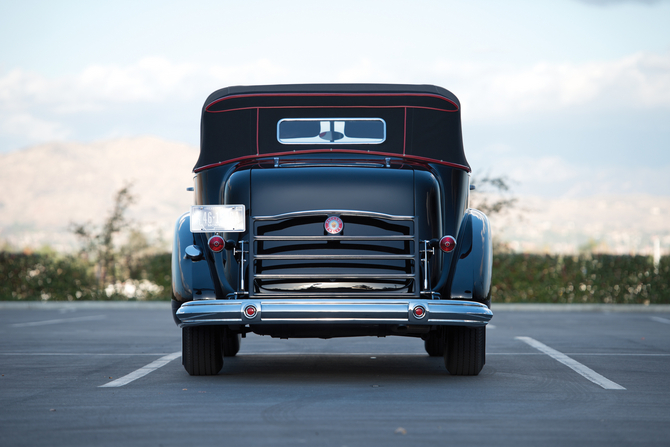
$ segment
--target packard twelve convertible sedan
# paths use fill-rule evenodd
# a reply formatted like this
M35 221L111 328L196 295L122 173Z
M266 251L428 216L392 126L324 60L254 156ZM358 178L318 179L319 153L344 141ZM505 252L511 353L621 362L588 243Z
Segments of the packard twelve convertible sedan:
M491 318L492 245L489 221L482 212L469 208L470 168L463 150L459 101L450 91L431 85L326 84L229 87L210 94L202 109L200 154L194 169L194 205L176 223L172 261L173 317L182 330L184 368L192 375L213 375L222 370L224 357L236 355L242 338L249 332L281 338L307 337L396 336L423 338L428 356L444 356L446 368L453 375L478 375L485 362L486 325Z

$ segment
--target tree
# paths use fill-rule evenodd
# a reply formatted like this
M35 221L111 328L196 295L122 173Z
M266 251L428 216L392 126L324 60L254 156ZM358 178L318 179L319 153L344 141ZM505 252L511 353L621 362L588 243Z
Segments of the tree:
M471 184L475 185L475 190L473 190L470 198L470 207L478 209L483 212L493 220L497 217L504 215L516 206L517 199L510 195L510 182L508 178L503 176L497 177L487 175L480 179L473 177L471 180ZM493 239L494 252L501 253L507 253L511 252L510 246L506 243L500 240L500 236L496 234Z
M119 254L115 248L115 239L118 234L129 226L125 213L129 206L135 202L135 198L130 191L132 184L127 184L116 193L113 207L100 230L96 231L90 222L86 224L79 224L71 223L70 230L82 241L83 245L81 252L85 257L92 257L96 264L96 275L100 288L104 287L107 283L115 280L117 276L115 267Z
M510 182L508 178L503 176L497 177L492 177L488 175L480 179L473 177L470 183L476 187L471 195L470 206L480 210L489 216L505 213L516 205L517 199L509 196L510 188Z

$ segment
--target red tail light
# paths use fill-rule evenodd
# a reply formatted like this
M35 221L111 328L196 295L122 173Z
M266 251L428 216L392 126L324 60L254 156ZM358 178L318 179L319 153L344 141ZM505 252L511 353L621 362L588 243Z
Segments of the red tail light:
M223 250L225 246L225 242L222 237L216 235L214 236L213 236L209 239L208 244L210 249L215 252L219 252Z
M445 236L440 240L439 245L441 250L446 253L450 252L454 250L456 246L456 240L451 236Z

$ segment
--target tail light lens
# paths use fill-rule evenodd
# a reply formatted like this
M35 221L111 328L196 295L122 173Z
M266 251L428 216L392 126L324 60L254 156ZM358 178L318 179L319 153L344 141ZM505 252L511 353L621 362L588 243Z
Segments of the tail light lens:
M456 246L456 240L451 236L445 236L440 240L439 245L440 249L444 252L448 253L454 250Z
M219 252L223 250L225 246L225 242L221 236L215 235L216 236L212 236L208 241L208 244L210 249L215 252Z

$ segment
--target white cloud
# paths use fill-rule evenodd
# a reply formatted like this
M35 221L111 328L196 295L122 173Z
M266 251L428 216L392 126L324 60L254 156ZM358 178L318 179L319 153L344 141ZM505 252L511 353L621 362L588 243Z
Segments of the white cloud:
M212 85L216 88L220 88L235 85L248 85L299 82L304 82L304 73L296 73L295 71L273 62L268 59L260 59L253 62L237 65L214 65L202 69L203 74Z
M6 115L0 114L0 132L9 135L22 137L32 142L38 142L58 140L64 139L71 135L71 131L65 126L58 122L47 121L36 117L27 113L17 113L19 114Z
M103 101L127 103L138 102L155 102L165 100L165 96L172 96L183 97L182 86L191 84L198 73L198 68L190 64L176 64L161 58L154 57L142 59L137 63L126 67L110 66L90 66L75 78L77 90L93 101Z
M431 67L390 67L365 59L333 71L328 66L318 67L284 66L267 59L239 65L213 64L209 66L175 63L158 57L146 58L130 66L104 65L90 66L77 75L58 79L49 79L36 74L15 70L0 78L0 99L5 107L18 105L50 105L61 112L92 108L101 109L105 104L162 102L167 98L191 99L204 83L219 87L238 84L317 81L365 82L425 82L426 77L457 92L464 102L468 97L468 108L478 115L506 114L512 111L550 111L577 106L609 107L613 104L640 107L670 107L670 54L662 55L639 53L622 59L581 64L560 64L540 63L530 67L503 66L439 61Z
M435 74L454 81L455 86L449 88L457 91L462 103L466 105L464 109L469 118L485 118L520 113L552 112L578 107L593 111L620 110L633 107L637 109L670 108L670 54L662 55L639 53L618 60L592 62L581 64L560 64L540 63L527 68L483 66L471 64L457 65L440 62L434 68Z
M5 108L16 107L39 101L40 97L48 91L49 86L52 82L39 75L32 73L27 73L21 70L12 70L3 77L0 77L0 107Z
M487 120L563 111L578 107L582 110L599 113L610 110L670 108L670 53L664 55L639 53L621 59L580 64L567 63L563 64L540 63L530 67L437 61L431 66L396 65L393 61L358 60L334 69L329 65L291 65L271 59L260 59L254 62L234 65L216 61L206 66L173 62L162 58L146 58L128 66L108 65L90 66L78 74L56 78L47 78L37 73L15 70L0 77L0 116L13 117L2 125L0 137L26 132L25 144L66 135L65 129L72 129L71 137L79 138L78 124L83 112L89 118L113 109L118 114L125 106L136 110L140 107L154 110L179 101L197 109L210 91L227 85L302 82L388 82L433 83L447 87L458 95L464 106L464 117L469 120ZM138 133L145 133L138 122ZM179 113L174 106L169 113Z
M591 5L598 6L602 6L606 7L611 6L625 4L632 4L653 5L668 0L577 0L577 1Z

